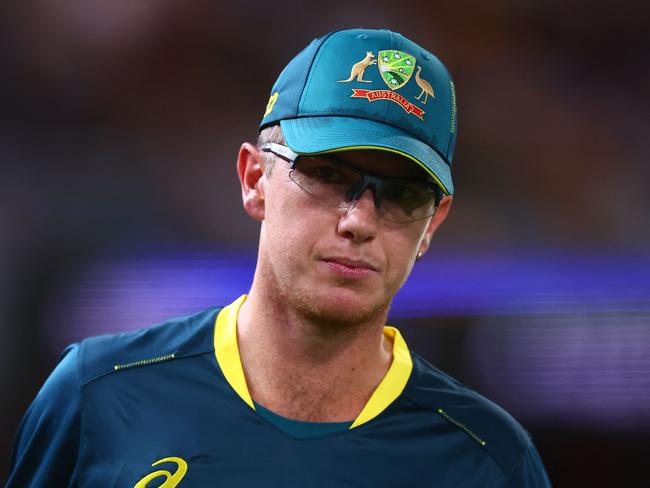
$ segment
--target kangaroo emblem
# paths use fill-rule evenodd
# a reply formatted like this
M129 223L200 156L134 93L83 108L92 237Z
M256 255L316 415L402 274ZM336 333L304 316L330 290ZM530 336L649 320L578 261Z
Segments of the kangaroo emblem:
M425 80L420 77L421 67L418 67L416 72L415 79L416 82L421 89L421 93L415 98L419 101L423 94L425 99L421 103L426 104L429 95L435 98L434 92L432 86Z
M351 70L350 77L345 80L339 80L336 82L351 82L355 77L357 82L365 82L369 83L373 81L369 80L364 80L363 77L365 69L369 66L373 65L377 63L376 59L373 59L375 56L373 52L367 52L367 53L364 59L354 64Z

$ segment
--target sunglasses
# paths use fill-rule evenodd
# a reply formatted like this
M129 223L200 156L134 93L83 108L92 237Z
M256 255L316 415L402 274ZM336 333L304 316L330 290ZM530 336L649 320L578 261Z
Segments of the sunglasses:
M432 181L410 178L384 176L362 170L329 154L299 155L286 146L274 143L267 143L260 146L260 150L273 154L291 164L290 179L310 196L329 207L344 209L350 209L368 188L372 191L375 207L380 217L393 223L407 223L425 219L433 215L442 198L442 190Z

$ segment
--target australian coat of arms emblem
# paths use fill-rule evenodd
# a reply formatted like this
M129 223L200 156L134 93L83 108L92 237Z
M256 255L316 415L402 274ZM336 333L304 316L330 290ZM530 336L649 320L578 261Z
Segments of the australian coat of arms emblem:
M382 78L389 88L393 90L400 88L406 84L410 79L415 68L416 61L414 57L403 52L394 50L387 50L383 51L379 51L378 66Z
M424 110L408 101L405 97L395 92L407 84L415 73L415 80L421 91L415 99L426 105L429 96L435 97L432 85L420 76L422 66L416 66L416 58L410 54L397 50L383 50L378 52L378 57L372 52L367 52L365 58L353 65L348 78L344 80L337 80L340 84L354 81L368 83L373 82L364 78L365 69L373 65L377 65L381 78L390 90L383 90L353 89L352 98L365 98L370 102L383 99L392 101L400 105L406 112L414 115L423 120Z

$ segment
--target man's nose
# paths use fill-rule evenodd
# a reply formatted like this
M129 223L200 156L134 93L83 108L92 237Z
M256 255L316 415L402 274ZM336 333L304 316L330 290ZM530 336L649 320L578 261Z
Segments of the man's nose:
M351 239L355 242L362 242L374 238L377 232L379 215L378 210L375 205L375 198L372 190L369 188L362 193L362 195L353 201L351 206L347 208L341 216L338 223L338 233Z

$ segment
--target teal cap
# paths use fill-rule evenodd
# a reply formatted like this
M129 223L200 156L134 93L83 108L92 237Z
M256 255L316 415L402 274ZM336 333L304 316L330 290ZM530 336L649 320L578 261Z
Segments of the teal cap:
M297 154L312 154L359 149L378 149L397 153L416 162L437 182L445 194L453 195L454 189L451 174L451 166L456 138L456 102L454 84L447 69L436 56L398 33L385 30L350 29L334 32L314 40L285 67L274 85L260 129L280 123L288 146Z

